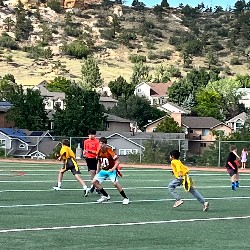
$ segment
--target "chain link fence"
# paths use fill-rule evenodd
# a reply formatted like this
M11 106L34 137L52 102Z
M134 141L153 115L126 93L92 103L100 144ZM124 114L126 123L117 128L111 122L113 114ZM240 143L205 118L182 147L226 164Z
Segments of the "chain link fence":
M159 164L169 164L169 155L171 150L178 149L181 153L181 159L186 164L192 166L211 166L224 167L226 162L227 157L230 151L230 146L234 145L238 150L238 155L241 156L241 151L245 148L250 148L250 141L224 141L206 142L207 146L206 148L202 148L204 142L198 141L192 141L192 143L198 145L198 149L194 152L192 152L193 147L190 141L184 139L146 138L139 138L132 136L128 138L126 137L116 135L108 138L108 144L117 154L122 162L132 163ZM14 138L0 138L0 156L3 157L28 158L33 159L55 159L61 147L61 143L63 139L69 139L72 150L76 153L76 159L83 159L82 150L83 152L83 141L87 139L87 137L69 137L47 136L23 136L21 135Z

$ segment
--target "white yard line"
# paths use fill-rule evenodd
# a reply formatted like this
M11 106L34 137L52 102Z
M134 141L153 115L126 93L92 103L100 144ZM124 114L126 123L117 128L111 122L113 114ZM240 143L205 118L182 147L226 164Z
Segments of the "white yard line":
M14 190L9 189L11 190L0 190L0 193L9 192L57 192L54 190L52 189L17 189L19 190L13 189ZM158 187L134 187L122 188L125 190L132 190L149 189L166 189L167 191L167 186L160 186ZM230 185L220 186L216 186L212 185L214 186L196 186L197 189L212 189L225 188L230 189L231 186ZM84 189L80 188L65 188L67 189L62 188L60 191L56 191L59 192L66 191L81 191ZM108 187L106 187L105 190L116 190L116 188ZM248 188L250 188L250 186L243 185L245 186L240 186L241 189ZM67 180L67 182L75 182L75 180ZM39 181L41 182L45 182L50 183L50 182L54 183L51 181ZM180 189L183 187L178 187L176 188ZM40 182L38 181L34 181L34 183L36 182ZM66 182L66 180L63 181ZM86 180L89 181L91 180Z
M57 203L31 204L27 204L7 205L1 205L0 208L11 208L30 207L40 207L55 206L59 206L82 205L100 204L99 203L95 201L91 201L89 202L82 202L62 203ZM152 202L157 202L174 201L174 199L170 198L172 199L151 199L133 200L129 202L131 203ZM250 199L250 197L213 197L211 198L207 198L205 199L209 201L214 200L229 200L246 199ZM103 203L106 204L111 204L118 203L122 203L122 200L118 200L120 201L110 201ZM189 199L182 199L185 201L196 201L198 200L191 198L187 198Z
M112 227L110 226L115 227L120 226L118 227L126 226L124 227L131 226L150 225L154 224L154 225L158 224L177 223L184 223L199 222L216 221L237 220L250 219L250 215L246 215L248 216L228 217L222 217L204 218L184 219L176 220L172 220L154 221L134 222L120 223L100 224L79 225L50 227L46 227L26 228L22 228L8 229L0 230L0 233L22 232L33 231L58 230L71 229L89 228L93 228Z

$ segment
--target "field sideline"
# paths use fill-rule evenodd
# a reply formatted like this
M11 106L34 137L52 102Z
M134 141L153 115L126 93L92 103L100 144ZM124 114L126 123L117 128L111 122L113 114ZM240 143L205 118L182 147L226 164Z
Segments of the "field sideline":
M179 187L178 191L184 199L184 204L176 209L171 208L174 202L167 189L167 184L172 178L169 167L161 166L146 166L124 165L123 172L124 176L120 181L131 201L127 207L121 204L122 198L109 181L105 181L104 185L111 197L110 201L103 204L97 204L98 195L92 194L83 198L81 186L74 179L70 173L66 173L61 191L55 191L51 188L56 184L57 174L61 164L53 162L36 162L12 161L0 160L0 216L1 220L0 229L0 249L148 249L219 249L232 248L249 249L250 240L247 236L250 219L250 173L248 169L241 172L240 188L235 191L231 191L229 176L224 169L195 169L191 172L197 189L203 194L210 203L210 209L207 213L202 211L202 206L191 195ZM90 182L86 167L83 163L80 164L83 177L89 186Z

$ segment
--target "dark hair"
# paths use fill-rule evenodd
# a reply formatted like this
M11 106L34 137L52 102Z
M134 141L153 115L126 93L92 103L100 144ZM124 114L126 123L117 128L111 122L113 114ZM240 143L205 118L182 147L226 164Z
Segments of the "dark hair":
M88 130L88 135L96 135L96 130L91 128Z
M62 145L68 146L69 148L70 144L70 141L68 139L64 139L62 142Z
M230 151L233 151L237 149L235 146L231 145L230 147Z
M177 150L173 150L170 152L170 156L174 158L175 159L179 159L180 155L180 152Z
M101 142L107 144L107 138L103 137L102 137L98 140Z

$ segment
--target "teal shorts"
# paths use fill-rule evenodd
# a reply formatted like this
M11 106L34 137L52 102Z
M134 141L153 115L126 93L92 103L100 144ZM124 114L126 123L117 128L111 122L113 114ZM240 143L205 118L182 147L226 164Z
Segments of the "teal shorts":
M100 172L95 175L94 179L100 181L98 182L103 182L105 180L109 178L113 183L118 181L118 179L117 170L112 171L114 172L110 172L107 170L101 170Z

